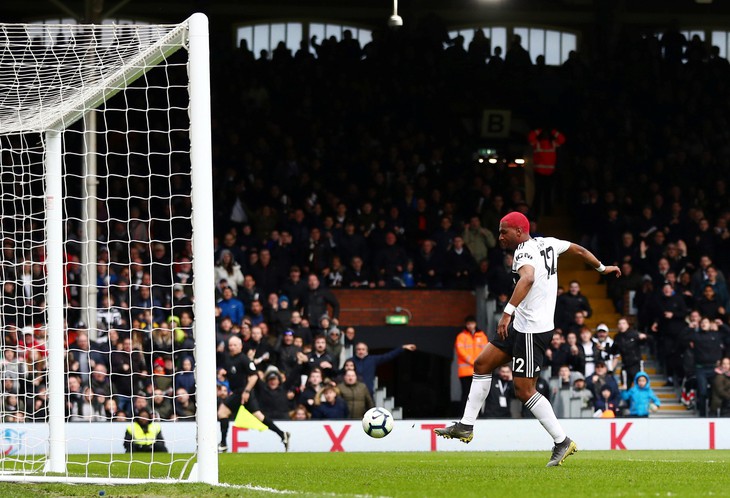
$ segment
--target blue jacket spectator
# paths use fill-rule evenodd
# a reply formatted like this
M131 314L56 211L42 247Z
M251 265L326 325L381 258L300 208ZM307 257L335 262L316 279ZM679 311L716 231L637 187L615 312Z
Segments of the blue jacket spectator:
M245 311L243 303L233 296L232 290L227 286L223 291L223 298L217 302L217 307L221 309L220 318L229 317L233 324L241 324L245 315Z
M312 411L312 419L344 419L348 418L349 412L346 402L340 397L336 388L329 385L328 387L324 388L321 394L321 403L315 405Z
M661 402L650 386L650 380L647 373L640 371L635 375L634 384L630 389L622 392L622 399L629 402L629 406L630 416L637 417L648 417L651 410L650 404L653 403L657 407L661 407Z
M368 347L365 343L361 342L355 345L355 355L352 359L355 365L355 370L372 395L374 391L374 382L377 366L393 359L400 355L405 350L414 351L417 347L413 344L406 344L387 353L380 355L369 355Z

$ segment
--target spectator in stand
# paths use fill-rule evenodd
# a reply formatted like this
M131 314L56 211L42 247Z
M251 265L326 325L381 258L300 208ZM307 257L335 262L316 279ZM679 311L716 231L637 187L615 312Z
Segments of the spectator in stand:
M464 242L462 237L458 235L453 237L453 242L452 246L447 252L445 258L445 283L447 288L452 289L459 289L466 290L471 288L471 277L476 268L476 263L468 248L464 246Z
M615 308L618 313L624 313L625 304L628 293L632 291L638 291L642 283L642 276L634 271L633 263L628 262L624 262L620 264L622 275L621 279L608 279L607 284L609 297L613 300Z
M702 296L696 300L696 308L702 316L708 317L710 320L723 319L726 314L726 310L715 293L715 288L711 285L705 285Z
M566 343L564 337L560 331L554 331L550 345L546 350L545 357L546 362L543 366L543 373L548 369L549 377L557 378L560 367L564 365L567 365L570 352L570 348Z
M184 313L189 313L192 317L193 311L193 300L185 293L185 287L181 284L173 284L173 290L172 303L173 309L172 311L174 316L180 316ZM119 326L123 326L123 320Z
M716 374L715 369L722 357L722 335L717 327L728 327L719 320L712 322L708 317L701 317L699 330L692 334L688 345L694 359L694 369L697 386L697 405L700 417L707 417L707 404L709 400L708 386L712 384Z
M621 369L627 373L626 377L628 386L624 387L631 387L633 380L640 369L642 357L641 350L641 345L647 340L647 335L636 330L630 327L628 319L622 316L617 323L617 330L618 332L614 338L614 344L604 351L614 355L620 355L621 359Z
M257 326L261 325L265 320L264 314L264 310L262 302L256 299L251 302L249 308L248 306L249 311L246 317L250 322L252 326Z
M276 363L275 352L273 348L267 342L264 337L262 328L259 326L253 326L251 329L251 337L244 345L244 352L252 356L252 360L257 369L261 372L266 371L269 366Z
M318 327L318 321L321 316L328 315L332 317L331 323L337 326L340 309L339 302L333 293L322 286L317 275L311 274L308 278L308 291L305 296L301 307L303 318L307 318L311 324L317 324L314 329L321 331ZM332 307L332 313L329 315L328 306Z
M312 412L312 419L347 419L349 415L347 403L341 397L337 388L328 384L315 399L315 403Z
M606 363L602 361L597 361L595 372L587 378L586 386L593 394L594 401L597 401L601 399L605 400L602 392L605 387L608 387L610 391L609 403L618 406L621 400L619 386L615 379L608 369Z
M570 328L571 322L574 320L576 313L581 312L585 318L589 318L592 314L592 309L588 300L581 292L580 283L574 279L569 285L568 292L565 292L558 297L556 308L556 327L566 330Z
M224 249L220 251L215 270L216 283L224 279L231 290L234 296L237 295L239 286L243 285L244 281L244 277L240 265L234 257L232 252L228 249Z
M238 244L236 232L232 230L226 233L223 237L222 243L216 250L215 257L217 261L220 261L222 252L226 250L230 252L233 257L234 261L240 265L245 263L246 260L245 251L240 248Z
M726 356L721 360L720 364L715 370L715 376L712 385L711 414L713 415L717 414L721 417L730 417L730 358Z
M297 403L306 407L311 412L313 409L316 399L318 395L326 385L329 385L329 381L325 382L322 371L318 368L314 368L308 375L304 389L302 389L297 401Z
M356 372L360 375L371 394L374 392L374 382L377 366L381 364L394 359L406 350L409 351L416 351L416 344L405 344L400 347L395 348L387 353L379 355L370 355L368 347L364 342L360 342L355 345L355 354L353 360L355 364Z
M343 262L350 262L356 257L362 260L367 260L368 254L367 242L365 237L356 228L356 224L354 220L346 220L344 227L344 233L337 239L337 251Z
M324 377L329 378L333 377L335 373L336 363L334 359L327 351L327 346L326 337L322 335L317 335L314 340L314 345L312 350L308 355L308 370L311 372L314 368L321 370Z
M679 382L683 375L681 360L680 334L685 324L684 319L688 313L685 303L681 296L675 294L670 283L665 283L662 287L662 292L650 305L649 315L652 319L651 332L656 336L659 358L667 373L667 385L672 386L675 381Z
M708 254L704 254L699 257L699 264L697 269L692 275L691 286L692 294L695 296L700 296L705 283L708 279L708 268L714 265L712 259ZM722 272L718 272L716 276L716 281L725 283L726 281L724 274Z
M353 363L353 369L346 370L343 377L342 382L337 385L340 395L347 405L349 418L354 419L361 419L366 411L374 406L374 402L370 393L366 385L358 380Z
M487 228L481 226L481 222L478 215L474 215L470 217L469 223L464 230L462 236L465 246L467 247L475 261L481 261L487 259L490 250L496 247L496 239L493 233Z
M657 410L662 405L659 399L651 388L649 376L645 372L641 371L634 376L634 385L629 389L621 392L622 399L628 402L629 408L630 417L648 417L650 413Z
M252 275L248 274L244 277L243 287L239 288L237 299L241 301L245 309L250 309L251 303L255 300L259 300L259 301L265 297L262 291L257 285L255 280ZM240 323L240 319L238 322L234 321L236 323Z
M142 387L142 379L149 375L147 364L143 354L139 349L133 348L131 338L127 337L122 340L122 345L121 349L112 351L110 359L110 373L112 388L112 394L115 398L119 411L124 411L128 416L132 415L131 409L132 393L139 391Z
M289 277L282 285L282 294L287 296L290 300L290 304L293 309L299 309L306 297L308 290L307 283L301 280L301 268L295 265L290 267L289 273Z
M308 273L320 275L323 270L331 264L332 250L333 249L331 240L324 240L321 235L321 230L317 227L313 227L310 231L309 238L304 247L304 259L303 270Z
M169 420L173 418L174 414L173 402L170 396L160 389L155 389L154 392L152 408L152 412L154 416L162 420Z
M585 366L585 359L583 349L580 344L578 336L575 332L569 331L566 335L566 344L568 353L567 364L572 371L583 373Z
M268 418L274 420L287 420L289 417L289 413L293 408L293 401L295 394L293 391L287 391L284 387L283 380L278 370L272 369L264 377L265 382L259 381L256 386L256 396L262 413Z
M576 336L579 336L582 330L587 327L586 323L586 319L585 312L581 311L576 311L573 318L573 321L564 329L566 334L571 332L576 334Z
M332 258L330 266L323 269L322 274L323 281L324 281L327 288L338 288L343 287L344 276L346 269L342 264L340 256L334 255Z
M581 350L583 358L583 366L582 373L586 376L590 377L595 372L595 363L601 358L598 344L593 341L593 336L591 330L587 327L581 330L579 338L580 341L579 346Z
M708 285L712 287L717 298L719 305L724 308L727 308L729 297L728 290L725 281L720 279L718 270L714 265L710 265L706 270L707 277L703 282L703 288L708 286Z
M376 284L371 273L364 265L363 257L355 256L351 259L350 266L345 271L343 277L343 287L354 288L374 288Z
M477 322L474 316L470 315L465 318L464 324L464 328L457 336L455 342L455 354L457 362L457 371L461 387L461 404L465 405L471 385L472 378L474 374L474 363L476 359L489 342L486 334L477 327Z
M512 418L510 407L511 403L515 399L514 387L512 377L512 371L509 365L504 365L497 370L496 382L492 382L489 393L485 401L483 412L485 418Z
M224 287L223 292L222 299L218 301L216 305L220 310L219 318L226 318L226 317L230 318L231 322L235 324L240 324L244 318L245 310L243 302L235 297L234 297L233 292L230 287Z
M174 375L174 380L173 385L175 390L180 387L183 387L189 394L194 395L196 390L194 366L194 361L192 356L187 355L182 358L180 364L180 368Z
M569 400L571 396L574 382L577 378L583 378L583 375L577 371L572 371L568 365L564 365L559 368L557 377L552 378L549 383L550 385L550 400L558 418L565 418L570 416L570 405Z
M291 327L292 310L290 307L290 302L288 296L284 295L277 297L277 294L273 293L269 295L269 306L267 310L267 317L266 321L271 327L272 335L277 338L280 338L283 332Z
M614 343L613 339L608 335L608 325L602 323L597 326L595 336L593 337L593 341L599 351L599 355L595 361L603 361L609 372L613 372L614 368L614 358L608 351Z
M528 141L533 149L533 156L532 160L535 184L535 197L533 204L536 215L545 214L550 214L555 200L555 183L557 163L557 148L564 144L566 139L562 133L555 129L550 130L538 128L530 131L528 135ZM507 55L509 61L514 49L510 48Z
M427 239L423 241L414 262L415 276L418 287L438 288L442 286L442 275L444 270L444 266L440 254L436 251L434 241Z
M270 294L278 291L280 287L280 276L281 272L277 266L272 260L270 249L262 248L259 252L259 259L257 263L250 268L250 272L258 286L260 287L263 294L267 296Z
M385 246L376 252L374 256L374 265L377 281L377 286L382 288L395 286L393 278L401 274L403 271L407 262L407 256L405 250L397 242L396 235L392 232L385 233Z

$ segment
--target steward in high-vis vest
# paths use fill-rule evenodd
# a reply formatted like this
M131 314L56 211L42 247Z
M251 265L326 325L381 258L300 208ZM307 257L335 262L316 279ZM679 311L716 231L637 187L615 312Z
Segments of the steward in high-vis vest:
M124 448L127 453L134 452L160 452L167 453L168 451L165 445L160 426L157 422L152 422L150 412L146 409L142 409L127 427L124 440Z
M557 148L565 143L566 137L557 130L536 129L529 132L528 140L533 149L532 163L534 172L535 194L533 201L533 211L536 216L543 214L550 214L554 202L556 185Z
M455 352L457 360L458 372L458 376L461 384L462 392L461 398L463 403L465 403L470 389L472 377L474 372L474 362L481 352L486 346L488 342L488 338L484 332L478 329L475 317L470 315L465 318L465 329L457 335L455 343Z

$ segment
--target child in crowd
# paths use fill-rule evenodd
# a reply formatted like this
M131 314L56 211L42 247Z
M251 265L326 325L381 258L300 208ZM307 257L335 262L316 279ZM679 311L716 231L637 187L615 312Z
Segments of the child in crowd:
M640 370L635 376L634 380L634 384L630 389L622 391L622 399L629 402L629 412L631 417L648 417L650 412L656 411L662 404L650 386L650 380L648 374Z

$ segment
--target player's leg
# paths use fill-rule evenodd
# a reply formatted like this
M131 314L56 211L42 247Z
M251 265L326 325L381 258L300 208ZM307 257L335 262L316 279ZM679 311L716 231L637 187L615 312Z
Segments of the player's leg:
M506 341L495 340L489 343L476 359L474 367L474 373L471 384L463 415L460 421L450 427L433 430L437 435L449 439L458 439L468 444L473 438L473 426L479 413L490 390L492 379L492 372L497 368L509 362L510 358L510 336Z
M549 401L536 390L536 384L544 359L544 353L549 344L552 337L552 332L537 334L524 334L517 332L515 336L512 364L515 392L516 397L523 402L550 435L555 443L552 456L547 466L558 466L569 456L577 451L576 445L565 433L555 414L552 406Z

